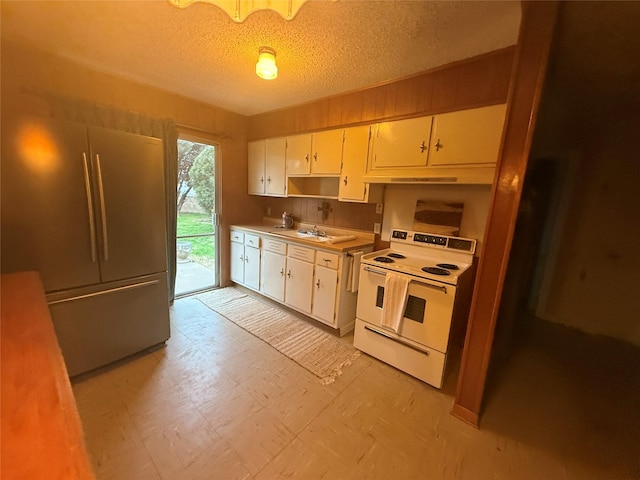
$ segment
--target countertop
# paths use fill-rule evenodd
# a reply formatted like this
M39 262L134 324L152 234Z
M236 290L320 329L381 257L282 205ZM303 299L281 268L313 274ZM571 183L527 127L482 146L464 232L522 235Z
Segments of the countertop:
M82 429L68 375L55 333L40 279L36 271L1 275L1 433L2 437L0 477L13 480L56 479L94 479L85 448Z
M295 232L300 228L313 228L304 224L291 229L286 230L275 227L275 221L270 224L244 225L232 225L231 228L261 235L284 241L337 253L344 253L357 250L372 248L374 244L374 234L372 233L331 228L326 228L320 225L318 229L324 231L329 235L341 236L346 235L355 235L356 239L337 243L320 242L314 239L310 239L288 236L282 232Z

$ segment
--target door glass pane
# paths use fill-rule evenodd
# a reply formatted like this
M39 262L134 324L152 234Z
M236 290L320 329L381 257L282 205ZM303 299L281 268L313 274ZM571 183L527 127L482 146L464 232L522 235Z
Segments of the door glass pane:
M177 259L176 296L184 295L217 286L216 271L217 273L215 214L215 146L181 139L178 142L178 175Z

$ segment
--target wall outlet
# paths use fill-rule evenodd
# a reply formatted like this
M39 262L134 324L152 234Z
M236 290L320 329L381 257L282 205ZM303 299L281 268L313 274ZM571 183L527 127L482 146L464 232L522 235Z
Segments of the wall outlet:
M267 207L267 216L271 216L272 211L271 208L272 207Z
M381 203L377 203L376 206L376 214L382 214L383 212L383 204Z
M374 234L380 234L381 232L381 224L379 223L374 223Z

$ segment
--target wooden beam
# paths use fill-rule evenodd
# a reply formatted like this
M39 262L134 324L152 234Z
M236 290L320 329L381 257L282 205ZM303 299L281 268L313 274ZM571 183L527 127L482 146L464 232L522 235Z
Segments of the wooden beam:
M476 426L479 421L483 395L503 286L506 273L527 164L558 11L558 2L523 2L523 13L515 60L510 83L508 109L501 154L498 164L492 192L492 200L484 240L484 250L479 263L455 400L452 414Z

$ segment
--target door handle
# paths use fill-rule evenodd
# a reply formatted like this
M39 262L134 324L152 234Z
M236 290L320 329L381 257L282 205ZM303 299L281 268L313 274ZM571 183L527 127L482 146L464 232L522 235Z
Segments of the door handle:
M90 238L91 248L91 259L94 264L97 260L96 243L95 215L93 209L93 203L90 184L88 163L86 153L83 151L83 165L85 186L89 221Z
M99 155L100 154L96 154L97 177L98 181L98 187L100 204L101 218L102 229L103 249L103 255L104 261L108 261L108 237L106 215L106 209L105 204L103 183L101 169L101 165Z

